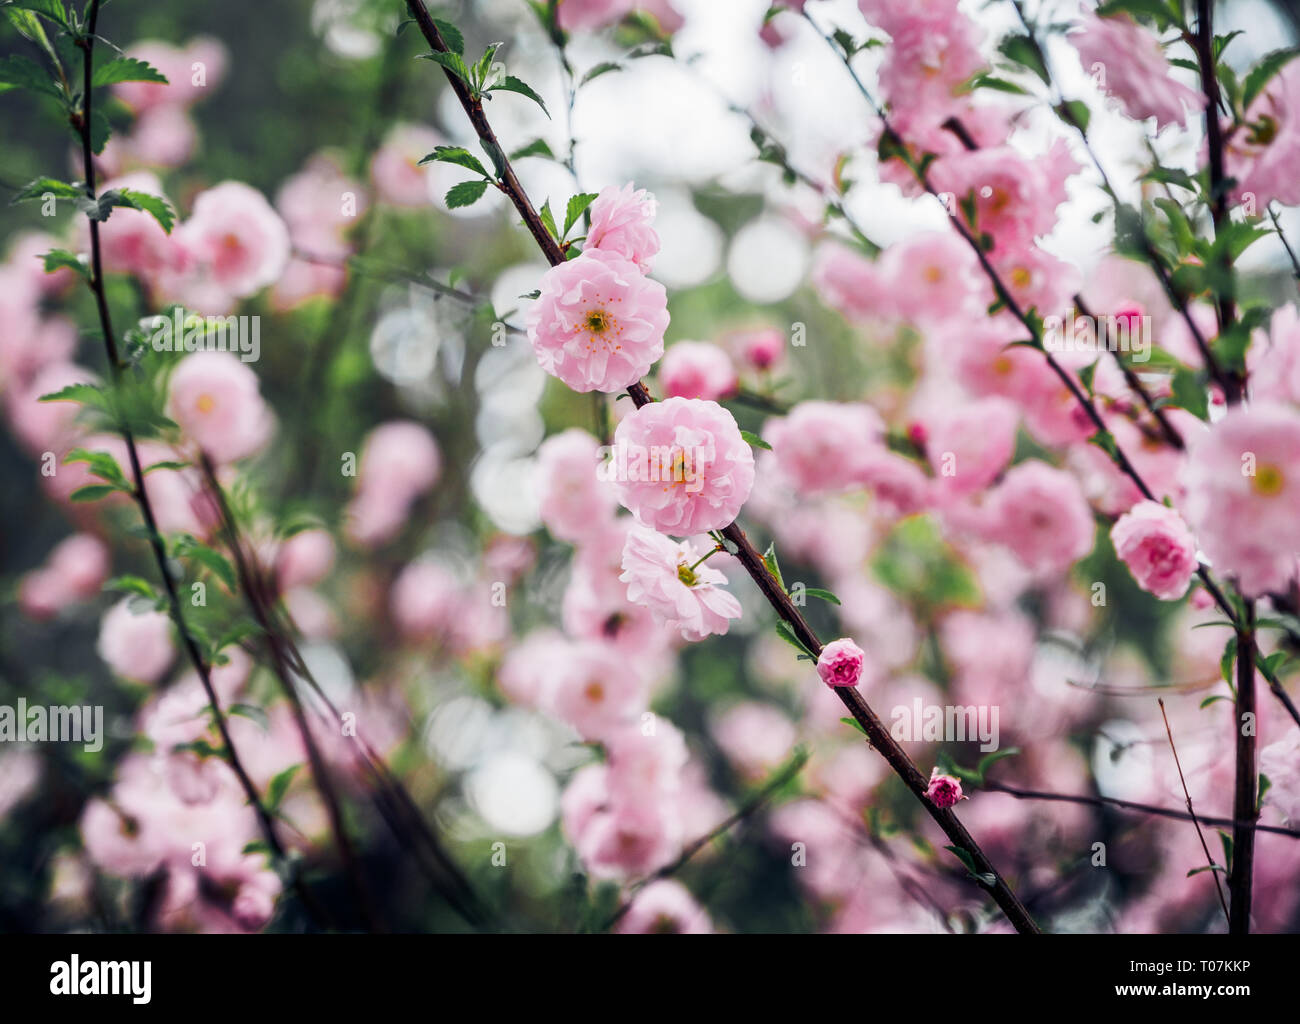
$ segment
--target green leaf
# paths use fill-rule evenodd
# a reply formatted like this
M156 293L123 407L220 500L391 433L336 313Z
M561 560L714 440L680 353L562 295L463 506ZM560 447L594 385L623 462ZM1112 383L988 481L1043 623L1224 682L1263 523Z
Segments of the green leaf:
M236 576L234 568L227 557L190 535L181 535L175 546L174 553L176 557L192 559L219 578L229 590L236 590Z
M844 717L839 720L845 724L849 725L854 728L860 733L865 736L866 732L862 725L855 719L851 717Z
M437 18L432 18L433 23L446 44L449 50L458 55L464 55L464 38L459 28L450 22Z
M511 153L509 158L513 161L527 157L541 157L555 159L555 155L545 140L539 138Z
M144 598L150 601L156 601L158 597L156 590L150 582L136 575L126 574L114 578L105 583L104 589L113 592L119 592Z
M783 620L778 620L775 625L776 632L780 637L807 656L815 660L816 656L813 651L804 644L794 632L791 626Z
M486 178L488 173L479 160L472 154L462 147L438 146L433 152L425 156L419 161L420 165L436 161L451 163L467 168Z
M98 484L81 487L72 493L69 500L75 503L82 503L102 500L112 494L120 492L120 488L111 484Z
M995 764L1001 760L1021 753L1020 748L1013 747L991 752L980 759L975 769L981 784L982 784L988 770Z
M1222 865L1214 864L1194 868L1188 871L1186 877L1191 877L1200 873L1211 871L1218 871L1226 874L1226 870Z
M1173 25L1183 23L1166 0L1111 0L1097 7L1095 14L1100 17L1106 17L1118 14L1126 13L1134 16L1136 20L1154 22L1157 28L1163 31Z
M301 764L294 764L282 771L272 778L268 786L267 801L268 810L274 813L280 806L296 774L301 768Z
M471 84L470 71L463 58L459 53L435 51L419 55L423 58L431 60L440 65L449 73L453 75L467 85Z
M485 180L463 182L454 186L446 192L445 201L449 208L459 208L471 206L483 196L489 183Z
M783 579L778 560L774 543L770 543L763 555L764 564L771 575L784 593L787 589ZM812 654L814 652L810 651L808 653Z
M69 26L67 12L61 0L12 0L10 5L16 8L28 10L51 19L64 28Z
M153 463L143 468L143 474L147 475L148 473L160 470L174 470L179 471L190 467L193 464L185 461L168 460Z
M1014 62L1028 68L1046 84L1051 85L1050 76L1037 46L1029 36L1016 34L1004 38L998 46L1000 52Z
M10 89L23 89L40 94L48 95L61 100L63 96L61 89L54 83L49 72L26 56L15 54L0 60L0 91L6 91Z
M741 435L746 442L752 446L768 450L772 450L772 446L761 438L760 436L750 431L742 430Z
M490 92L503 91L518 93L531 99L538 104L549 119L550 115L543 98L538 94L526 83L514 76L506 76L503 81L493 86Z
M114 457L109 453L102 451L93 451L82 448L75 448L64 457L64 464L85 463L92 474L125 490L129 490L130 486L124 473Z
M130 57L120 57L94 68L92 86L97 87L130 81L153 82L165 84L169 81L162 73L145 61Z
M984 88L1019 95L1029 95L1028 90L1010 81L986 73L982 73L975 76L970 83L970 88L974 90Z
M551 236L558 241L560 237L549 202L549 197L543 204L539 214L541 220Z
M1202 420L1208 422L1209 414L1208 393L1199 373L1183 365L1176 370L1171 380L1172 393L1171 398L1173 404L1188 411Z
M579 84L580 87L586 84L592 80L604 74L623 70L623 66L616 62L603 62L596 65L586 72Z
M1300 54L1300 48L1289 48L1269 53L1256 64L1245 77L1242 87L1242 108L1247 108L1265 89L1273 77L1279 73L1287 63Z
M43 176L35 179L20 188L14 196L12 202L16 203L21 201L42 199L47 195L52 195L57 198L70 199L78 199L86 197L83 186L62 181L58 179Z
M1267 775L1260 773L1258 783L1257 811L1263 807L1265 795L1272 786L1271 781Z
M56 249L43 254L42 258L45 272L50 273L65 268L73 270L81 276L88 282L91 280L91 272L89 267L73 253L66 250Z
M1086 135L1090 121L1091 114L1090 110L1082 100L1070 100L1057 105L1054 109L1063 122L1078 129L1082 133Z
M75 383L64 387L58 391L39 396L37 400L41 402L74 401L93 408L102 409L106 407L107 397L101 389L94 385L86 383Z
M563 237L567 237L572 226L597 197L597 193L580 193L570 198L567 204Z
M227 710L227 714L248 718L260 726L263 731L269 731L269 719L265 710L258 706L248 703L237 703L231 705Z
M1231 686L1233 682L1232 668L1236 658L1237 650L1237 637L1234 635L1228 639L1221 657L1220 664L1221 674L1225 681Z
M838 597L830 591L818 588L805 588L805 594L826 601L835 605L840 606L842 603Z
M164 198L147 193L130 189L115 190L115 205L127 207L146 212L153 216L166 233L170 234L174 221L174 213Z
M1213 695L1202 700L1199 705L1199 709L1203 709L1218 701L1228 701L1232 699L1225 695Z

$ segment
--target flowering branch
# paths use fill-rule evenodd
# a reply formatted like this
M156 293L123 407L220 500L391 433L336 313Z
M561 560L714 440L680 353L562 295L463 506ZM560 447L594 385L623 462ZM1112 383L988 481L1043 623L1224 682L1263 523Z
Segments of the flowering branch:
M141 512L149 545L164 585L168 610L187 656L199 678L223 746L221 752L234 773L256 817L270 851L279 863L286 863L286 852L276 832L275 824L239 756L212 682L210 668L187 622L150 497L144 485L144 473L135 436L129 424L120 419L116 425L125 443L131 470L131 497ZM83 101L74 123L80 135L86 196L93 203L96 199L96 172L92 139L93 61L100 0L92 0L86 15L85 32L76 42L83 52ZM94 296L113 387L120 388L127 365L121 358L112 322L104 282L99 222L88 214L91 266L89 285ZM289 870L296 890L311 916L321 920L321 910L291 864Z
M955 845L970 854L975 874L1019 932L1038 933L1039 927L950 808L940 808L926 796L928 781L854 687L842 686L834 689L873 747L877 749ZM566 262L566 253L549 232L520 184L483 111L482 104L463 79L444 66L444 73L497 171L497 187L511 200L553 268ZM735 548L734 555L802 646L816 659L823 645L736 521L719 531ZM429 45L438 53L449 53L449 48L421 0L406 0L408 9ZM654 402L643 383L635 382L626 389L638 409Z

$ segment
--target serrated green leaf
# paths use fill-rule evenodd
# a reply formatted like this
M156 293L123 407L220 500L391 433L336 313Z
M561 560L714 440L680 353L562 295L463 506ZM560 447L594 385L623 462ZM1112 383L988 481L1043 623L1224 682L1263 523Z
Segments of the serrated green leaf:
M433 152L425 156L419 161L420 165L437 161L445 162L461 166L471 170L487 179L488 173L479 160L472 154L462 147L444 146L437 146Z
M162 73L145 61L135 58L122 56L100 65L93 70L92 86L97 87L131 81L167 84L168 80Z
M25 56L18 54L11 54L0 60L0 91L11 89L24 89L30 92L46 95L62 100L63 93L53 80L45 68Z
M777 634L797 649L811 658L816 659L815 653L800 640L790 625L783 620L777 620L775 627Z
M527 157L542 157L555 160L555 155L545 140L539 138L511 153L509 158L513 161Z
M496 84L491 88L490 92L505 91L517 93L527 97L539 105L549 119L550 115L545 103L541 96L526 83L514 76L506 76L501 82Z
M1014 62L1029 69L1046 84L1051 85L1050 76L1035 43L1028 35L1014 34L1003 39L998 47L1000 52Z
M443 67L446 71L454 76L467 85L471 84L470 71L463 58L459 53L434 51L429 53L421 54L421 58L431 60Z
M56 249L43 254L42 259L45 272L50 273L64 268L72 270L89 282L91 278L91 272L89 266L74 254L66 250Z
M569 199L566 210L563 238L567 236L572 226L597 197L597 193L579 193Z
M15 203L26 200L37 200L49 195L64 199L79 199L85 197L84 187L79 185L44 176L35 179L20 188L15 194L11 202Z
M1288 48L1269 53L1252 68L1243 81L1241 102L1242 108L1248 108L1251 104L1265 89L1271 80L1292 60L1300 54L1300 48Z
M750 431L742 430L741 435L746 442L752 446L768 450L772 450L772 446L765 441L758 435Z
M560 241L560 235L554 219L548 198L544 203L539 213L540 218L544 226L554 239Z
M437 18L431 18L434 24L450 51L463 56L465 43L463 35L458 27L450 22Z
M484 180L461 182L447 191L445 198L446 205L451 209L471 206L483 196L489 183Z
M835 605L840 606L842 603L838 597L830 591L818 588L805 588L805 594L826 601Z

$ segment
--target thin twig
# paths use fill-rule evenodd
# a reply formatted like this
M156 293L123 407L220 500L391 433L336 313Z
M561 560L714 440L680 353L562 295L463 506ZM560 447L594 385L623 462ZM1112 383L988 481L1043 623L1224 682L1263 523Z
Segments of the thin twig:
M1185 796L1185 800L1189 815L1195 828L1206 858L1209 871L1213 877L1221 906L1227 922L1231 920L1227 902L1216 868L1216 866L1196 815L1177 752L1163 699L1158 697L1158 701L1176 767Z

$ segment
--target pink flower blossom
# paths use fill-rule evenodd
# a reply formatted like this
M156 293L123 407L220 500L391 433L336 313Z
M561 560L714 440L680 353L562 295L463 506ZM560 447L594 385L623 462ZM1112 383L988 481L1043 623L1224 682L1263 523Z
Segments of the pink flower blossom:
M753 455L730 412L715 403L696 399L672 398L642 407L627 415L616 429L614 484L620 503L631 511L643 525L670 535L686 537L726 527L735 520L755 481Z
M881 258L880 267L888 282L892 301L899 316L914 323L923 325L975 314L982 295L974 289L980 282L981 271L969 246L952 230L915 235L886 249Z
M376 427L368 436L362 450L358 472L358 489L347 510L347 533L352 540L363 547L375 547L393 538L405 523L410 506L435 484L441 472L441 456L436 440L425 427L413 421L392 421Z
M797 728L787 715L774 705L756 701L745 701L726 709L712 724L711 731L715 742L740 773L750 780L760 779L779 766L790 756L798 737Z
M613 186L605 187L590 206L591 225L586 241L585 251L601 250L636 264L643 274L651 273L653 258L660 250L660 239L651 225L657 210L655 197L643 189L635 190L629 182L620 189Z
M394 206L417 208L430 206L431 201L431 182L435 171L431 165L420 166L419 161L446 141L439 133L423 124L397 124L390 130L372 159L370 172L380 199Z
M710 342L679 341L668 348L658 370L659 378L665 397L697 398L715 401L734 393L738 385L736 371L726 350Z
M776 328L760 328L737 332L728 339L729 347L743 363L760 372L766 372L775 368L783 359L786 339L784 333Z
M888 276L880 265L868 259L860 252L838 242L829 242L821 246L816 253L810 277L812 284L824 301L852 321L891 317L896 313Z
M186 437L219 463L233 462L251 455L265 444L273 430L272 414L261 396L257 376L247 364L228 352L200 351L184 357L172 375L169 384L168 410Z
M669 320L664 286L645 277L633 263L597 248L551 269L541 278L540 295L528 315L528 333L541 367L576 391L616 392L638 381L663 354L664 336Z
M98 654L116 674L124 678L151 684L159 680L172 662L175 652L170 618L164 613L147 609L132 608L132 599L127 598L120 601L106 612L101 622L97 646Z
M865 653L851 638L840 638L824 646L818 658L816 667L819 676L828 687L856 687L862 676L865 658Z
M1187 490L1184 514L1216 572L1236 577L1245 593L1252 596L1284 588L1295 575L1297 554L1300 550L1300 457L1300 413L1280 404L1263 402L1247 407L1233 407L1208 432L1190 442L1184 480Z
M546 707L557 717L571 725L586 740L601 741L634 722L639 714L645 710L648 698L647 680L635 665L629 665L616 647L598 642L580 642L570 646L563 661L555 666L558 674L549 681Z
M389 607L394 623L406 639L423 641L448 638L453 630L457 620L463 613L462 596L458 579L449 569L431 559L421 559L408 564L399 574L390 592Z
M277 552L275 560L275 569L278 585L283 592L299 587L313 586L327 577L333 567L335 555L334 540L326 530L312 529L298 532L286 539Z
M108 549L100 539L88 533L78 533L64 539L51 551L43 566L25 576L20 586L19 600L25 614L38 619L51 617L67 605L96 596L109 572L111 559Z
M1095 75L1099 69L1103 75L1097 80L1107 94L1119 100L1126 114L1137 121L1155 117L1157 131L1168 124L1185 124L1188 110L1200 113L1205 107L1204 94L1172 79L1170 66L1157 36L1125 14L1101 17L1092 12L1084 12L1077 29L1067 36L1078 52L1085 71Z
M1185 594L1197 567L1195 540L1178 512L1158 502L1145 500L1136 504L1115 523L1111 530L1111 538L1118 556L1124 562L1141 588L1163 600L1176 600Z
M835 493L862 486L868 471L883 448L884 423L874 409L862 403L836 403L814 400L797 404L785 417L769 420L764 426L763 437L772 447L778 468L785 482L802 495Z
M938 494L951 498L970 495L990 485L1008 465L1013 455L1019 416L1010 402L991 397L946 406L927 419L926 455L935 471L934 489Z
M597 475L601 465L599 445L595 437L578 428L571 428L548 438L538 448L536 482L541 519L553 536L561 540L575 542L600 530L612 520L615 506L614 490Z
M1269 777L1270 787L1265 798L1267 804L1276 808L1284 825L1293 829L1300 820L1300 728L1290 728L1283 738L1265 747L1260 751L1259 760L1260 773Z
M992 252L1000 256L1010 250L1024 251L1039 237L1050 234L1056 225L1056 208L1066 200L1065 180L1081 169L1063 140L1058 139L1045 154L1031 159L1009 145L954 153L936 160L930 173L931 180L938 191L951 193L960 200L970 197L974 202L974 232L991 236L994 244Z
M708 914L694 899L686 888L674 879L660 879L647 885L636 893L615 930L622 934L708 934L714 931Z
M1009 547L1026 567L1036 573L1061 572L1092 550L1095 526L1092 515L1075 476L1037 460L1031 460L1019 464L1010 470L999 485L990 493L988 502L994 538Z
M695 641L714 634L724 635L729 627L729 620L741 617L741 606L735 596L719 588L726 583L726 577L706 563L697 564L700 554L688 540L677 544L657 531L634 526L628 533L622 559L623 572L619 579L628 584L627 600L649 608L657 620L671 629L678 630L685 639Z
M960 801L968 798L963 795L961 781L954 776L941 774L936 766L933 770L926 791L927 798L937 807L944 809L953 807Z
M114 94L138 113L168 106L188 107L203 96L205 92L218 86L224 76L228 55L225 45L211 37L195 37L183 49L166 42L148 40L139 42L126 49L126 56L147 62L160 71L167 80L167 84L148 82L122 82L113 86Z
M176 231L197 264L185 276L196 276L235 299L249 297L276 280L287 264L290 253L290 238L286 224L261 193L242 182L226 181L199 194L194 201L191 217Z
M1225 174L1238 180L1232 194L1235 204L1253 200L1252 214L1262 214L1273 200L1289 207L1300 203L1300 185L1293 170L1300 157L1300 66L1292 61L1280 70L1245 112L1245 127L1232 133L1225 152Z

